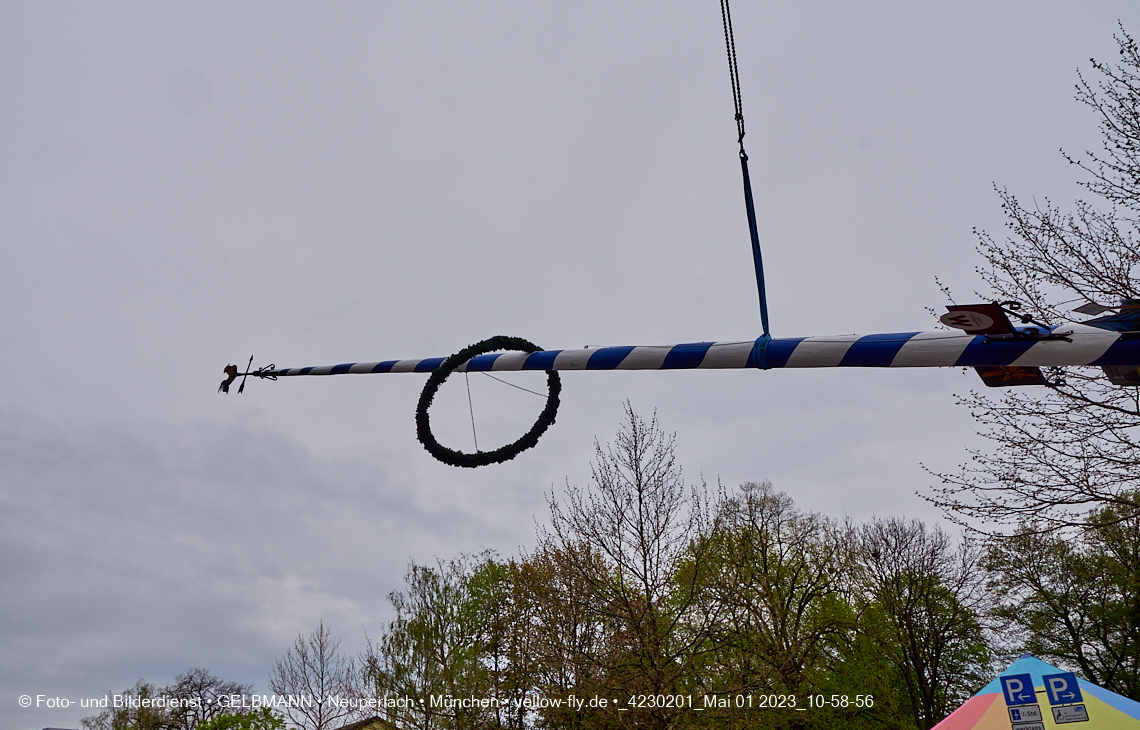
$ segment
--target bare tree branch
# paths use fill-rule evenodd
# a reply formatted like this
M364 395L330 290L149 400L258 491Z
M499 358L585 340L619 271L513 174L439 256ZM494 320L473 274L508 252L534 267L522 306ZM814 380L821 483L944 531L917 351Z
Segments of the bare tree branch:
M996 446L995 451L970 451L970 462L955 473L936 473L943 485L924 495L962 525L986 532L1000 532L1031 519L1042 529L1088 525L1084 518L1090 509L1110 505L1121 509L1121 520L1140 513L1140 401L1138 389L1109 385L1098 367L1053 368L1047 389L993 396L973 392L958 398L981 426L980 434ZM1109 306L1140 297L1140 68L1140 53L1134 40L1121 28L1119 65L1091 62L1103 79L1093 86L1081 75L1076 98L1099 115L1103 137L1103 151L1068 160L1093 176L1084 186L1104 201L1102 208L1078 199L1072 212L1066 213L1047 201L1027 207L1006 189L997 189L1011 234L1001 241L980 230L977 248L985 264L977 269L994 298L1019 300L1030 316L1053 325L1072 320L1074 304Z

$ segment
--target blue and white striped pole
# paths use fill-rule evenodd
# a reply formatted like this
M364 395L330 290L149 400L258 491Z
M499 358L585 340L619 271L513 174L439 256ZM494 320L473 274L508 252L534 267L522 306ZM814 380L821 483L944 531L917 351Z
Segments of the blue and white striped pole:
M771 339L766 347L767 368L878 367L1032 367L1065 366L1140 367L1140 340L1132 333L1115 331L1085 324L1065 324L1052 329L1053 338L1000 339L953 330ZM704 342L657 346L625 346L485 354L473 358L456 371L527 371L719 369L757 368L754 340L723 342ZM294 368L276 368L255 373L264 377L382 373L431 372L447 358L435 357ZM1018 328L1018 332L1031 332L1036 328Z
M1028 385L1058 385L1048 382L1039 368L1055 366L1101 366L1115 385L1140 385L1140 302L1127 301L1118 314L1081 323L1016 327L1006 317L1007 310L998 303L951 307L941 322L960 329L827 337L771 338L766 334L759 341L705 342L658 346L623 346L539 351L534 344L518 338L496 337L473 345L452 356L291 368L266 367L241 374L230 364L220 390L226 392L237 377L253 376L274 379L281 377L410 372L431 373L417 408L417 436L434 457L453 466L474 467L505 461L532 446L554 420L558 407L559 371L868 367L975 367L987 386ZM491 452L462 453L440 445L431 432L428 412L434 393L451 372L547 371L550 391L546 407L536 424L520 440Z

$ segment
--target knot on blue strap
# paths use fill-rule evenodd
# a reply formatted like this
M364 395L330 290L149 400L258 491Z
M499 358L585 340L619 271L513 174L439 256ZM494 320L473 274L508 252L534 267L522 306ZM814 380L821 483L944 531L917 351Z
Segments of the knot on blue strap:
M753 366L761 369L770 369L767 360L767 351L769 343L772 339L770 335L766 333L756 339L751 355L751 359Z

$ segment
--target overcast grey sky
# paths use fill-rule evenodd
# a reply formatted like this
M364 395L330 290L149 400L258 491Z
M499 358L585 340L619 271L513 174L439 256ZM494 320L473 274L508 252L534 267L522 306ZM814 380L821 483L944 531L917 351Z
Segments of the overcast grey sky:
M193 665L264 688L273 658L323 619L352 651L381 632L407 562L489 548L508 556L531 544L551 489L588 479L594 438L611 439L625 399L678 435L679 456L691 480L771 480L805 508L861 520L875 513L939 518L915 493L934 481L920 467L953 468L979 440L952 395L981 385L957 370L565 373L561 415L538 447L506 465L470 471L436 464L415 441L414 408L424 376L386 375L252 382L241 396L214 393L227 362L297 366L448 354L495 333L525 337L547 348L754 338L759 330L719 12L716 2L436 3L73 3L0 1L0 344L7 370L0 398L0 726L75 727L87 710L20 710L19 694L81 698L124 688L141 676L161 684ZM1078 152L1097 143L1095 119L1072 99L1077 69L1114 56L1117 20L1137 32L1135 2L737 2L734 11L747 130L775 336L921 330L934 324L923 307L943 305L937 275L965 302L979 286L971 228L1002 229L995 184L1066 204L1081 193L1058 148ZM483 447L526 428L542 401L476 376L471 383ZM462 380L440 396L440 438L471 447Z

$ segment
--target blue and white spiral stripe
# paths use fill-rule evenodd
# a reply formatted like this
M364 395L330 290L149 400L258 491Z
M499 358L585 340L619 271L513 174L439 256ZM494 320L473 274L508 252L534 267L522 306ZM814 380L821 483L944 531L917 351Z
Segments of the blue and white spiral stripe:
M1140 340L1123 333L1080 324L1069 324L1054 328L1053 334L1069 338L1045 340L993 338L954 330L799 338L772 338L767 345L766 363L769 368L1021 366L1140 366ZM756 368L754 340L726 342L704 342L659 346L622 346L488 354L475 357L456 371L645 370ZM269 376L321 375L416 372L431 372L447 358L436 357L270 370L262 374Z

